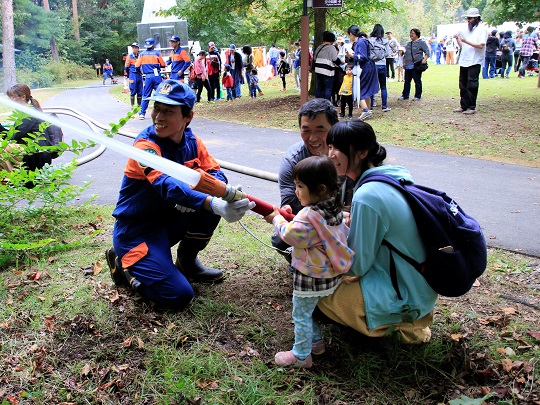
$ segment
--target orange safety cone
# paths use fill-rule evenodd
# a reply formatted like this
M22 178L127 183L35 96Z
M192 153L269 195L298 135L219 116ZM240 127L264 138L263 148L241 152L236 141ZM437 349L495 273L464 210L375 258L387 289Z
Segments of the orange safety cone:
M124 77L123 82L123 93L127 93L131 92L129 90L128 81L126 77Z

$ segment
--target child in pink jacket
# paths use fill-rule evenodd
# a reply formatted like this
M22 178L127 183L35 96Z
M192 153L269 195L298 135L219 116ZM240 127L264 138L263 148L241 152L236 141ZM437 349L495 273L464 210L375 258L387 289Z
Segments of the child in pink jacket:
M292 315L294 323L295 341L292 351L280 352L275 355L275 361L278 366L312 367L312 354L322 354L326 350L319 325L311 316L320 298L331 294L341 282L341 275L349 270L352 264L354 253L347 245L349 229L343 220L343 213L336 198L338 187L338 179L335 167L327 156L312 156L301 161L294 167L292 175L296 186L296 194L303 208L290 223L276 210L264 219L274 225L276 233L286 242L293 247L291 265L293 272L293 310Z

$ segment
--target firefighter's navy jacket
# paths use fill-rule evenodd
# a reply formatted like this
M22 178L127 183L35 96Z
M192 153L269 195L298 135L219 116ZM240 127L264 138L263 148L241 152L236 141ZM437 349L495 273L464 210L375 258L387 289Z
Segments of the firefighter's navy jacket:
M201 208L208 195L191 189L186 183L129 158L126 166L117 204L112 214L116 219L113 234L113 242L114 248L124 268L129 268L133 276L143 285L137 291L143 296L164 307L172 309L186 307L193 297L194 292L190 284L183 274L175 267L170 248L186 238L194 238L202 241L204 246L211 237L221 217ZM134 143L136 148L158 155L191 168L200 168L223 182L228 182L215 159L210 155L201 140L193 134L189 127L185 129L182 141L178 144L167 138L162 139L157 136L153 125L140 132ZM176 205L195 210L191 212L177 209Z

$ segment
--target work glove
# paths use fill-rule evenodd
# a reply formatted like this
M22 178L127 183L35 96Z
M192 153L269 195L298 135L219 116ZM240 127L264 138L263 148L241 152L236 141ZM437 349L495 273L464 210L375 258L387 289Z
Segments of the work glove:
M221 198L212 197L210 204L210 208L213 213L222 217L228 222L235 222L240 220L248 210L250 210L254 208L256 204L250 201L246 198L229 203Z

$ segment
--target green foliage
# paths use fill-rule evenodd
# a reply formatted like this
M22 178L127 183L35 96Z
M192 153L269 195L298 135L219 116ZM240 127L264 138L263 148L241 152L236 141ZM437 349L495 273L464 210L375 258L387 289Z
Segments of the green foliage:
M16 132L16 126L21 123L25 115L19 112L14 112L10 118L14 123L0 141L0 162L11 162L15 170L7 171L3 165L0 174L2 181L0 197L0 221L3 225L0 235L0 266L18 259L20 253L24 252L27 256L47 250L54 250L62 247L62 243L58 243L47 233L36 232L36 229L48 230L55 225L58 219L58 213L66 209L67 204L73 201L87 186L73 186L69 182L76 167L75 161L65 164L45 164L41 169L33 170L27 170L21 163L25 156L43 152L56 152L60 155L67 150L77 154L94 145L73 140L71 146L63 142L55 146L43 146L39 144L45 139L42 133L47 124L40 125L40 133L26 135L24 144L16 144L12 139Z
M19 82L25 83L31 88L43 88L52 86L54 84L63 83L69 81L95 78L95 72L91 66L82 66L72 61L67 60L63 60L56 62L40 58L39 62L42 63L34 69L24 69L18 70L17 74Z
M501 24L507 21L514 21L518 23L522 26L539 20L540 12L540 3L536 0L491 0L488 7L485 8L490 10L487 20L488 21L493 24Z

